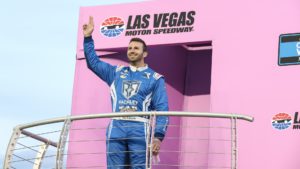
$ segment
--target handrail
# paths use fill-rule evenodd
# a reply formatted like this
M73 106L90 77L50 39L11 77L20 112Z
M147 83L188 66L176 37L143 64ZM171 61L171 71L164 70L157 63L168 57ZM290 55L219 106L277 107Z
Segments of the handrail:
M14 131L7 149L4 165L4 169L10 169L9 164L13 154L13 150L16 144L15 143L20 134L23 134L45 143L45 144L50 145L57 147L57 157L56 162L57 160L56 168L59 169L61 168L62 160L61 160L64 149L65 139L68 132L70 122L78 120L94 119L101 118L126 117L135 116L148 116L152 117L159 116L172 116L195 117L221 118L230 119L235 126L237 119L244 120L249 122L253 122L254 118L250 116L246 115L237 114L229 113L222 113L200 112L187 112L165 111L153 111L151 112L123 112L111 113L91 114L61 117L43 120L33 122L19 125L14 128ZM39 136L25 130L25 129L29 128L49 124L58 123L60 122L64 122L64 127L61 133L60 139L58 143L54 142L50 140ZM232 128L233 134L232 139L233 137L234 144L232 144L232 159L235 159L232 161L232 165L231 169L233 169L236 167L236 126ZM68 124L65 123L68 122Z
M122 113L124 112L112 113L92 114L83 115L71 116L61 117L38 121L17 126L20 130L41 125L50 124L52 123L63 122L67 119L69 119L72 121L89 119L104 118L120 117L133 116L146 116L155 115L153 114L160 116L179 116L200 117L221 118L229 118L227 119L234 118L252 122L254 121L254 118L250 116L246 115L236 114L220 113L200 112L187 112L163 111L159 111L157 112L130 112Z

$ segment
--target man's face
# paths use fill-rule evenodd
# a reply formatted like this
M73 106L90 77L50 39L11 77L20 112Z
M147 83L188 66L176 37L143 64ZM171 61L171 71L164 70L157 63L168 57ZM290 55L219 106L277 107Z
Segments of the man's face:
M147 52L143 52L143 43L135 41L131 41L133 42L130 42L128 47L127 54L128 60L131 62L136 62L141 60L145 57L145 53Z

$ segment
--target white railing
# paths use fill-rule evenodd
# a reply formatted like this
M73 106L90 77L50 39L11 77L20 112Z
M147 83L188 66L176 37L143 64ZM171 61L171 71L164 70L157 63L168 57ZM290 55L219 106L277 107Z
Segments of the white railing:
M16 164L26 162L30 168L37 169L44 168L43 164L48 163L46 160L52 158L52 164L51 169L59 169L66 168L65 164L65 158L71 154L66 153L67 143L74 141L68 140L68 136L72 122L81 120L105 118L136 116L147 116L151 117L160 116L176 116L184 118L189 117L225 119L229 119L230 126L222 128L229 128L231 139L222 141L230 141L230 160L231 158L230 166L223 166L219 168L226 168L237 169L237 120L244 120L250 122L254 121L253 117L244 115L219 113L191 112L128 112L126 113L93 114L76 116L70 116L38 121L31 123L16 126L14 130L7 148L3 169L11 169L20 168L25 169L25 164L14 165ZM22 150L26 150L35 153L35 157L29 157L28 153L23 157L17 153ZM166 166L171 166L179 168L183 168L186 166L179 164L157 164L163 167ZM46 132L37 134L33 129L37 127L46 127ZM28 144L28 145L20 142L25 139L31 139ZM107 167L104 164L103 166L83 167L84 168L96 168ZM49 131L49 129L60 127L59 130ZM168 139L182 139L180 138L166 137L165 140ZM212 139L206 138L201 138L209 142ZM60 123L60 126L51 127L51 125L56 125ZM210 128L210 126L202 126L202 128ZM178 152L181 153L196 153L194 152ZM105 154L105 149L103 152L99 152L99 154ZM152 157L152 153L149 154L150 160ZM150 165L146 168L150 168L155 165ZM169 151L169 153L176 153L173 151ZM191 127L197 128L197 126L193 126ZM202 166L208 168L210 166ZM89 141L87 140L79 140L82 141ZM36 145L29 145L34 143ZM172 125L168 126L172 128ZM78 130L77 128L72 130ZM105 139L101 140L105 142ZM211 168L217 168L216 166ZM149 145L150 149L151 145ZM66 167L71 168L73 167Z

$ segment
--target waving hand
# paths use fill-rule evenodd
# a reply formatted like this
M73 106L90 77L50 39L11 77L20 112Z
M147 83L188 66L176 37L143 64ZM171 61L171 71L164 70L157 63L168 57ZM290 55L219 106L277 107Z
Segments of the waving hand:
M83 31L84 37L90 37L91 36L94 29L94 23L93 18L91 15L89 18L89 23L88 24L84 24L83 27Z

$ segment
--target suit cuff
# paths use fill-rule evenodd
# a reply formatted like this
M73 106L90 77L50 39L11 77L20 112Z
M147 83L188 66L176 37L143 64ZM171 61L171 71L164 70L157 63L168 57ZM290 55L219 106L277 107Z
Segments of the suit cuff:
M92 36L88 36L90 37L84 37L84 43L87 43L93 41Z
M154 137L160 140L161 141L163 141L164 137L164 134L160 133L156 133L155 132Z

